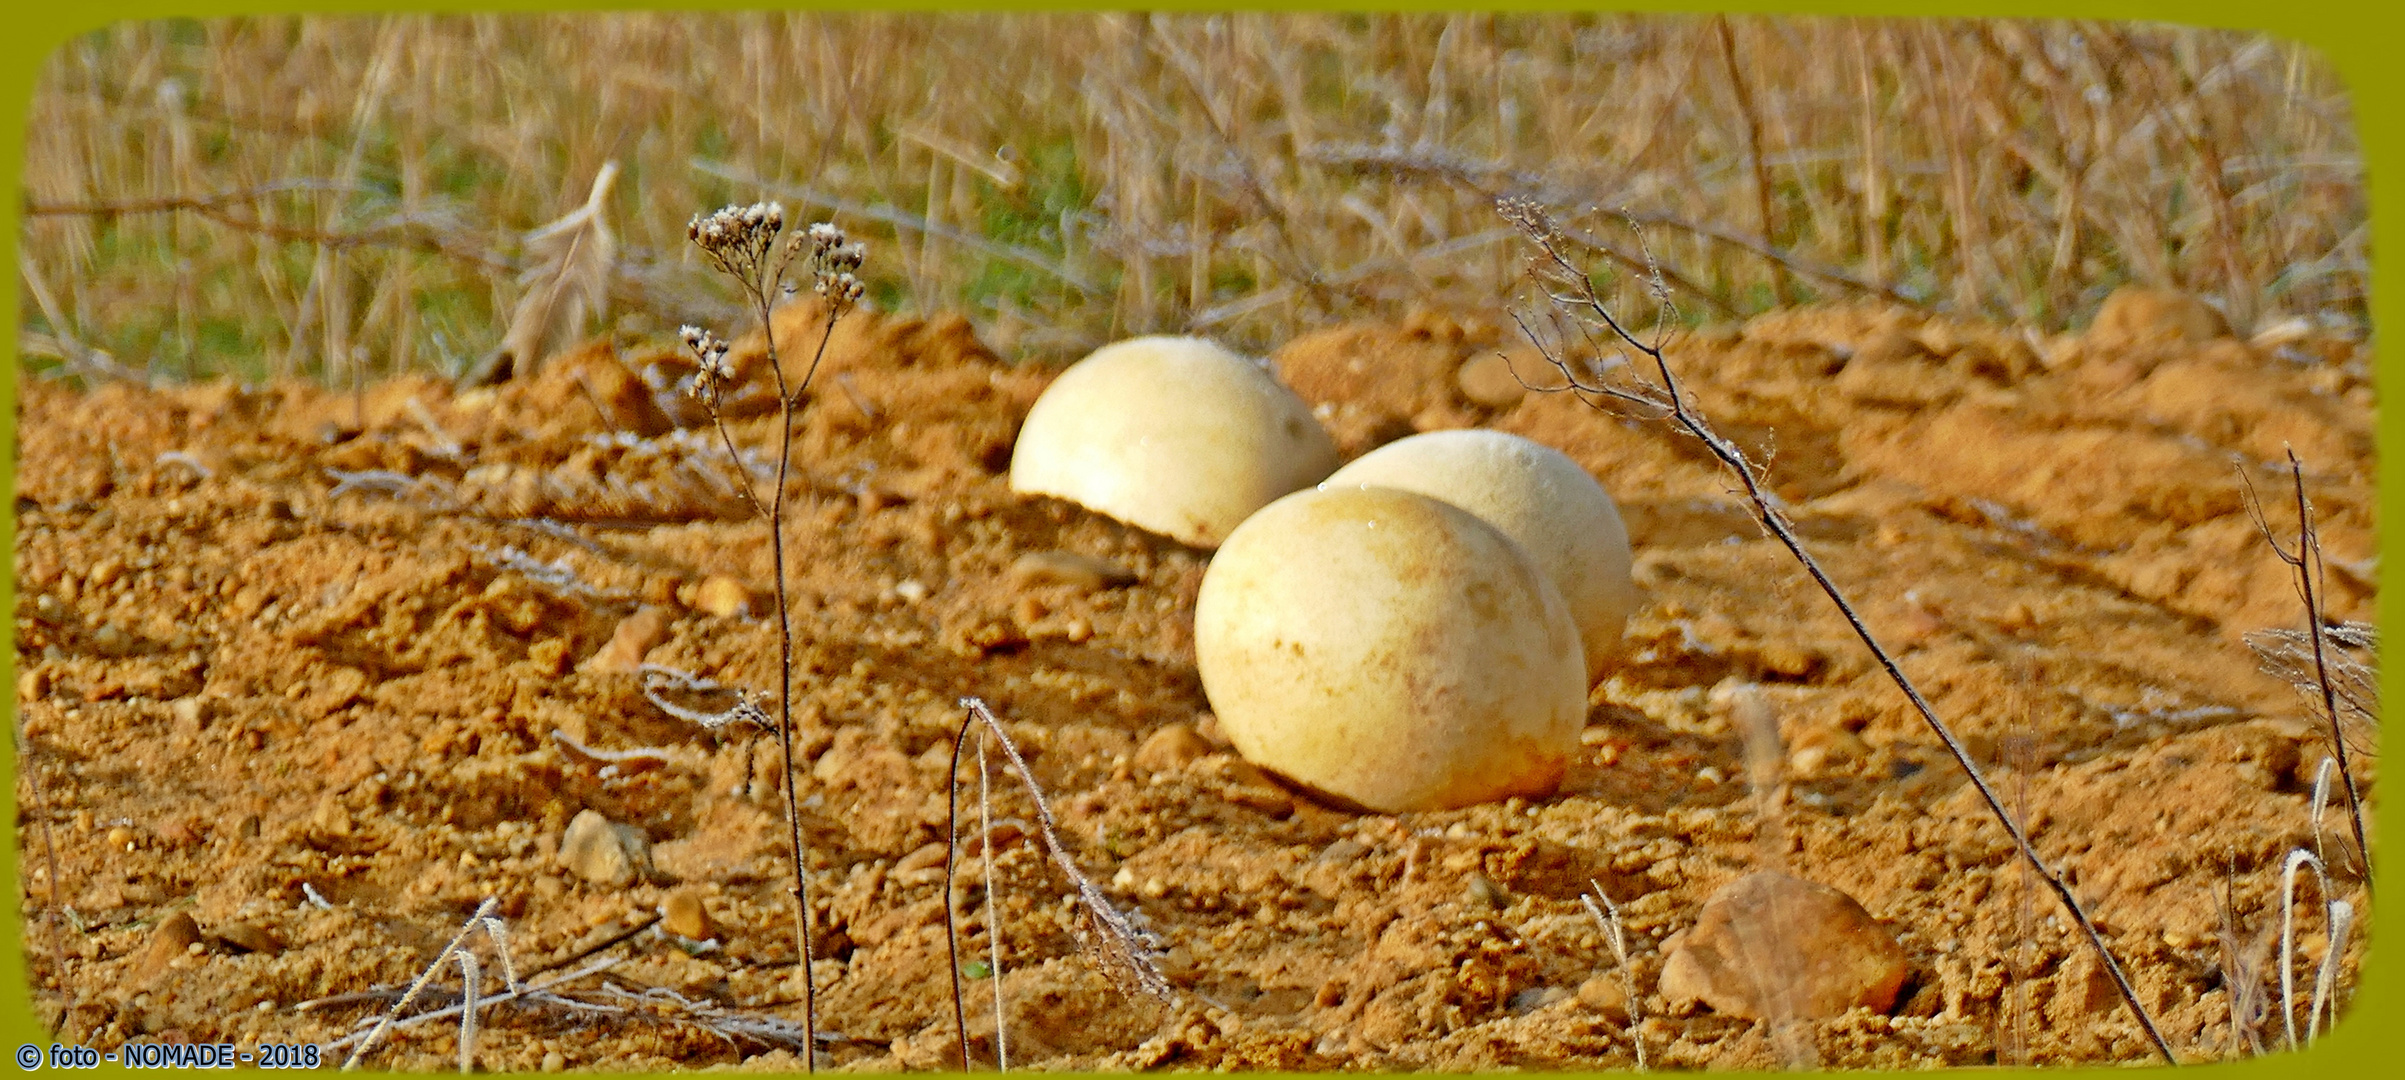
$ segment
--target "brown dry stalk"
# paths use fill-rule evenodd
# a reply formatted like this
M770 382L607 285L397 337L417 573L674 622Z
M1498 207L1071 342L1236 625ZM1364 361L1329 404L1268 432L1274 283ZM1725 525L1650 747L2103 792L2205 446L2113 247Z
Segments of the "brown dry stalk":
M2281 874L2280 985L2280 1009L2288 1045L2292 1048L2313 1042L2324 1004L2331 999L2337 970L2343 955L2346 933L2353 914L2352 905L2334 895L2326 868L2315 854L2300 848L2289 851L2283 862ZM2304 1044L2298 1042L2294 1013L2295 928L2294 917L2297 870L2311 868L2324 915L2325 946L2307 1019ZM2333 1023L2337 1011L2332 1001Z
M864 252L831 224L812 225L806 233L783 235L783 208L772 203L728 207L713 214L694 217L688 229L689 238L715 268L738 280L766 339L765 360L775 384L779 407L776 470L771 491L763 501L724 421L723 393L735 374L726 363L727 343L697 327L685 326L682 337L702 365L693 391L704 400L724 445L743 478L742 494L768 525L777 606L779 685L775 731L782 756L784 812L788 831L798 968L804 984L804 1031L815 1040L816 996L807 879L807 861L801 830L791 708L793 693L793 646L783 527L796 417L830 343L834 327L859 299L863 289L852 272L860 267ZM828 303L825 326L809 367L798 385L790 385L783 370L771 314L772 299L782 295L786 270L806 249L816 291ZM815 1044L804 1047L805 1070L815 1073Z
M2260 1034L2260 1024L2265 1008L2260 959L2242 937L2235 907L2235 869L2226 859L2219 891L2214 896L2220 921L2218 930L2219 968L2228 1006L2228 1057L2238 1057L2242 1042L2252 1056L2261 1056L2264 1050Z
M2239 469L2248 511L2277 557L2293 571L2295 586L2305 609L2315 689L2328 721L2332 752L2346 795L2354 841L2363 861L2363 881L2367 894L2372 891L2372 875L2364 829L2362 804L2343 733L2338 689L2329 654L2320 598L2325 595L2326 568L2299 457L2291 447L2287 452L2298 519L2298 542L2294 550L2283 547L2271 528L2245 468Z
M1123 997L1146 996L1164 1004L1173 1004L1177 996L1158 967L1155 942L1112 905L1102 891L1081 871L1062 843L1047 798L1012 739L982 699L966 696L959 703L967 712L954 739L947 785L948 817L943 902L960 1068L965 1072L971 1068L960 957L958 920L952 900L959 861L959 773L969 736L980 725L996 739L1035 806L1039 833L1051 860L1074 889L1081 918L1074 931L1086 962L1107 978ZM989 873L996 855L990 830L981 840L982 855ZM989 913L988 938L1001 933ZM1000 1019L997 1014L997 1048L1001 1046ZM991 976L1000 979L998 967Z
M73 988L68 979L63 937L57 925L57 913L59 909L59 875L51 812L42 780L43 763L29 753L33 748L24 734L22 715L15 729L16 758L23 770L23 778L29 790L34 819L38 822L44 851L46 888L42 919L51 952L53 978L72 1006L74 999ZM65 1018L71 1010L61 1010L62 1026ZM30 900L30 888L24 891Z
M1958 736L1945 723L1802 542L1777 498L1763 486L1760 469L1735 443L1719 433L1687 397L1659 342L1642 341L1613 314L1596 290L1593 281L1563 254L1563 239L1546 208L1531 200L1501 199L1496 209L1540 250L1529 267L1557 315L1565 315L1585 326L1605 331L1649 360L1657 385L1640 382L1635 388L1587 381L1567 356L1522 321L1522 330L1567 381L1566 389L1582 395L1599 395L1657 412L1700 443L1738 478L1755 519L1801 564L1960 766L2032 870L2045 881L2083 931L2145 1035L2168 1064L2179 1061L2136 994L2129 977L2061 873L2052 868L2037 851L2017 818L2008 810Z
M1605 934L1605 939L1613 954L1627 1000L1625 1032L1630 1041L1637 1071L1644 1072L1647 1068L1647 1056L1641 1031L1643 1019L1635 972L1631 964L1626 928L1618 907L1596 879L1589 878L1592 894L1581 893L1578 899Z
M1765 241L1776 243L1770 181L1762 150L1762 123L1754 97L1744 78L1738 58L1733 29L1724 15L1714 20L1720 54L1742 123L1747 164L1751 178L1758 228ZM1794 301L1785 268L1775 264L1772 282L1773 294L1779 306L1788 306Z
M1574 194L1548 185L1538 177L1490 163L1477 162L1441 148L1380 145L1328 145L1300 151L1300 160L1362 174L1441 181L1464 189L1488 201L1506 197L1532 198L1548 202L1586 202L1600 197L1591 191ZM1623 210L1624 219L1638 225L1671 228L1726 250L1767 261L1780 274L1807 277L1899 304L1916 305L1917 301L1885 282L1883 270L1864 277L1821 262L1757 236L1662 210ZM1649 262L1648 254L1628 251L1597 234L1559 224L1565 239L1594 250L1635 273L1663 276L1682 291L1702 299L1725 314L1740 314L1738 301L1672 269Z
M488 896L468 918L458 932L360 1042L341 1066L341 1071L353 1071L393 1025L396 1019L416 1000L447 961L456 957L462 970L464 1000L460 1011L462 1025L458 1048L461 1074L471 1072L481 966L472 952L462 949L470 934L483 929L499 957L507 987L514 995L524 989L511 960L504 921L494 913L500 898Z

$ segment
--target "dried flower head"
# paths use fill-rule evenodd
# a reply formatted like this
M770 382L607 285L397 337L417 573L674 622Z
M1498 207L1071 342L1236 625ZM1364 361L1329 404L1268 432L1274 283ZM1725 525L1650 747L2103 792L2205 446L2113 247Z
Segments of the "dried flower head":
M848 273L821 274L817 276L815 288L818 294L828 299L831 305L839 309L848 307L856 303L864 295L864 287L853 274Z
M782 206L768 201L744 206L730 205L710 214L697 216L689 222L688 235L715 267L741 280L748 288L765 293L780 276L791 254L772 260L784 222Z
M710 332L691 325L684 325L680 331L680 338L695 356L700 369L692 388L694 395L706 400L712 397L726 382L731 381L733 374L727 355L730 349L729 343Z
M828 222L812 224L798 244L806 241L814 291L839 313L851 307L861 299L865 291L855 272L864 264L866 255L865 244L852 242L840 227Z

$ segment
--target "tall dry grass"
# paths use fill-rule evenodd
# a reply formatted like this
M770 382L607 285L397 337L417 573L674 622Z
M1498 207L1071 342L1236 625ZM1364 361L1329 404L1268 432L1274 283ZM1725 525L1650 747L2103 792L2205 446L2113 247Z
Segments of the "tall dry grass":
M31 112L23 286L36 358L89 346L156 374L347 375L466 367L495 346L522 292L523 233L579 206L606 161L624 166L605 208L619 242L608 311L559 335L725 319L735 299L686 252L679 231L696 210L767 195L843 223L877 253L871 299L884 307L968 312L1005 353L1060 357L1136 331L1197 330L1258 350L1326 321L1426 304L1493 305L1516 290L1520 264L1491 196L1516 191L1592 212L1564 219L1627 253L1650 249L1688 286L1691 317L1743 316L1777 301L1881 293L1967 314L2071 328L2123 281L2172 285L2208 296L2242 329L2289 314L2363 322L2367 238L2361 166L2343 87L2307 49L2254 35L2137 25L1569 16L597 16L275 19L127 24L70 43L47 64ZM1622 211L1648 224L1640 245Z

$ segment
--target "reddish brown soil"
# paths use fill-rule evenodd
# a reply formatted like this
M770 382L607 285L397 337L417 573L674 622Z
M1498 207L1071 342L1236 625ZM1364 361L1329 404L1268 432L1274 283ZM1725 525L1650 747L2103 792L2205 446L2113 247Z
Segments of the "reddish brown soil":
M1640 1040L1653 1064L1692 1067L2142 1060L2149 1050L1935 739L1786 554L1756 531L1701 448L1658 423L1455 373L1503 341L1493 324L1425 318L1305 339L1277 359L1351 455L1416 428L1486 424L1548 442L1590 467L1623 505L1651 600L1629 623L1632 660L1593 693L1585 759L1556 797L1442 813L1356 816L1300 800L1225 753L1192 665L1191 606L1209 556L1055 501L1014 496L1003 479L1015 426L1053 372L994 360L959 322L853 324L840 336L796 440L791 533L805 816L825 958L817 961L828 1062L852 1070L945 1066L953 1041L939 900L946 758L962 695L983 695L1026 749L1085 871L1161 936L1177 1005L1125 999L1077 956L1062 884L1027 837L999 850L1012 1063L1069 1068L1445 1068L1626 1066ZM366 390L21 386L17 631L22 742L18 845L37 1009L70 1040L333 1041L371 1006L296 1004L411 979L485 897L498 897L522 971L607 937L684 888L702 896L718 949L640 933L575 994L658 987L738 1014L799 1017L774 744L703 733L648 704L633 674L585 666L642 604L669 614L651 661L753 689L776 682L767 533L722 484L730 467L696 414L653 402L610 347L596 346L492 392L407 379ZM2306 799L2327 744L2296 691L2260 671L2241 634L2301 622L2288 577L2247 516L2233 454L2276 496L2284 446L2305 460L2328 554L2331 616L2369 618L2374 545L2369 359L2345 342L2300 341L2276 356L2192 323L2121 313L2092 339L2051 341L1869 309L1819 309L1689 337L1672 353L1705 411L1760 452L1819 556L2076 882L2183 1058L2232 1054L2218 890L2230 874L2241 957L2262 985L2283 854L2313 840ZM1853 895L1904 943L1913 971L1891 1015L1858 1010L1787 1038L1655 993L1665 942L1718 886L1776 862ZM721 1039L656 999L625 1015L504 1007L487 1020L476 1053L486 1069L797 1067L792 1054ZM564 824L587 807L649 835L658 875L622 889L585 883L554 859ZM1774 706L1791 754L1784 822L1759 820L1728 704L1751 684ZM1619 902L1633 936L1636 1020L1614 995L1611 950L1576 898L1592 879ZM1054 549L1108 559L1134 576L1123 588L1013 579L1014 560ZM438 1023L399 1032L377 1059L402 1068L449 1068L458 1030ZM708 614L702 581L719 574L742 585L751 614ZM337 488L334 469L429 478L415 489ZM990 983L971 981L979 1056L991 1052ZM756 399L735 434L750 449L770 436ZM2344 891L2359 888L2336 838L2327 841ZM152 951L185 912L201 932ZM572 572L551 581L502 549ZM1014 790L995 813L1030 817Z

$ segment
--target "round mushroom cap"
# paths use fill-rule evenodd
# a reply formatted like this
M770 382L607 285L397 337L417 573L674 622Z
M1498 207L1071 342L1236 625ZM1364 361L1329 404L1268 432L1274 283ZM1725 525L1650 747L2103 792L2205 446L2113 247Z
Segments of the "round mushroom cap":
M1156 336L1122 341L1099 350L1065 371L1041 395L1026 418L1014 449L1009 480L1014 491L1060 497L1114 518L1200 548L1215 548L1249 515L1275 499L1323 479L1338 463L1336 446L1303 402L1258 363L1199 338Z
M1578 749L1587 705L1578 633L1559 594L1529 554L1503 533L1464 510L1416 493L1384 487L1298 491L1269 505L1237 528L1207 568L1196 603L1195 646L1198 672L1221 729L1246 759L1324 795L1381 812L1454 808L1516 795L1539 797L1553 792Z
M1533 556L1560 592L1582 636L1586 673L1590 684L1600 679L1621 652L1625 623L1643 596L1633 579L1631 546L1625 525L1611 497L1591 474L1561 451L1517 435L1482 429L1436 431L1407 437L1370 452L1337 470L1320 487L1375 485L1419 492L1470 512L1517 541Z

